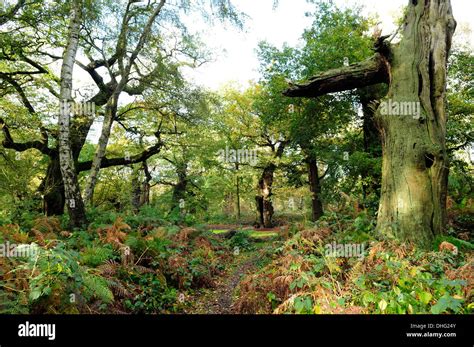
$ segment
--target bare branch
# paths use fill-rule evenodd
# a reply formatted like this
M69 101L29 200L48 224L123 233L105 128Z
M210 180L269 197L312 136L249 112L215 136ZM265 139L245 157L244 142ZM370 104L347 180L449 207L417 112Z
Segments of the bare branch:
M158 143L140 153L129 158L122 157L120 158L111 158L103 157L101 164L101 169L109 167L134 164L143 162L147 160L154 155L159 153L163 145L163 144L160 140ZM88 161L86 162L82 162L78 163L77 167L77 171L80 172L90 170L92 166L92 161Z
M2 130L4 136L4 140L2 142L3 147L9 149L13 149L19 152L22 152L31 149L36 149L42 153L46 155L51 156L57 154L56 150L48 148L48 138L46 130L43 128L41 128L42 141L31 141L23 143L18 143L14 141L10 133L9 128L5 122L1 117L0 119L0 127Z

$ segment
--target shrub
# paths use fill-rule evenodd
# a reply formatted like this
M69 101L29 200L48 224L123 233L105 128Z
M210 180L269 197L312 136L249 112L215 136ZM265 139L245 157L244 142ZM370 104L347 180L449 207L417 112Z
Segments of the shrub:
M136 277L132 276L132 280L137 284L140 289L140 292L130 299L125 299L124 304L125 308L130 310L134 313L166 313L175 311L174 306L176 302L177 293L176 289L168 287L164 278L152 273L144 273Z
M231 248L235 248L238 247L238 249L243 250L248 250L252 249L253 245L251 237L249 232L245 231L238 231L230 240L230 244Z

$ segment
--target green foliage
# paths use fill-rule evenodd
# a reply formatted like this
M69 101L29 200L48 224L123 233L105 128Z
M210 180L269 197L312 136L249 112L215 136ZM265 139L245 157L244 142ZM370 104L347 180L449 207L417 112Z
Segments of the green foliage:
M100 227L103 227L112 224L116 220L118 216L117 212L113 211L105 210L106 211L96 208L92 208L87 210L87 216L88 220L92 221L90 225L89 224L89 229L93 229L94 230Z
M77 230L72 233L72 234L67 240L68 245L72 248L75 249L82 249L91 246L91 245L97 236L95 233L82 230Z
M96 298L106 304L112 302L114 298L104 278L92 273L85 267L78 264L78 252L66 250L64 243L59 243L52 248L46 249L38 247L37 254L31 257L25 262L17 267L17 271L26 270L31 274L28 280L29 287L28 291L29 303L32 312L47 312L51 313L60 312L77 312L80 304L80 297L89 300Z
M229 244L230 244L231 248L237 248L240 250L248 250L252 248L253 247L253 243L251 237L250 232L246 231L238 231L230 240Z
M169 288L166 283L154 274L143 274L135 278L136 283L140 286L142 292L130 299L126 299L124 302L124 307L130 310L134 313L166 313L173 312L177 299L177 292L175 288Z
M83 277L83 283L86 290L84 294L86 298L96 297L104 303L107 304L114 302L114 297L112 291L108 288L108 283L103 277L89 273L85 273Z
M114 259L114 254L113 250L110 245L100 247L102 246L88 246L81 252L80 257L82 264L90 267L96 267L102 264L107 260Z
M372 273L362 275L355 280L356 290L354 303L368 308L376 313L390 313L394 314L413 313L460 313L465 311L465 299L462 295L462 289L467 283L462 280L449 280L442 274L429 272L424 267L411 266L410 261L397 259L388 253L383 252L377 258L385 260L382 264L376 266Z
M461 247L458 255L443 251L429 252L392 241L377 241L372 232L373 222L366 214L360 214L354 221L350 221L332 223L334 217L328 216L318 222L317 228L302 230L286 241L282 247L278 249L273 261L265 265L259 273L243 278L240 290L240 298L237 304L245 313L295 313L299 314L320 313L378 313L382 314L451 313L469 313L473 294L468 291L473 280L469 270L472 263L471 248ZM334 257L326 255L325 245L333 243L339 244L363 243L366 247L362 257ZM339 228L343 231L328 233L327 224L334 230Z
M439 249L439 245L444 241L446 241L454 245L459 249L457 250L466 251L474 251L474 245L470 242L453 237L453 236L440 235L435 238L435 239L433 243L433 247L434 251Z

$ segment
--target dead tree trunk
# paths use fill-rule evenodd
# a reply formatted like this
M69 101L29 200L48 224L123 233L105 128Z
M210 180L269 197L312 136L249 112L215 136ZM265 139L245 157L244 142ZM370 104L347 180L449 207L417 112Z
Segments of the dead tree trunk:
M311 193L311 202L312 210L311 221L317 221L323 214L323 207L321 199L321 188L320 179L318 171L317 160L314 158L309 157L306 160L308 168L308 173L309 185Z
M241 218L241 211L240 192L240 181L241 179L239 175L239 163L236 162L235 164L236 174L236 216L237 222L239 222Z
M362 87L386 81L389 85L389 92L375 113L381 132L383 155L381 200L380 198L377 227L379 232L406 241L411 241L423 247L429 247L434 236L443 232L446 218L446 206L448 167L445 142L446 126L446 103L445 99L447 60L451 45L451 39L456 26L449 0L410 0L402 31L402 39L398 44L391 46L382 39L376 44L377 54L370 60L362 63L323 73L310 80L307 84L293 86L284 93L289 96L317 96L327 93ZM415 108L415 112L409 109L410 104Z
M260 225L266 228L270 228L273 227L273 218L274 210L272 202L272 189L274 173L276 169L276 165L272 163L267 166L264 169L258 183L258 195L256 196L257 208L259 215L259 219Z
M274 210L272 200L272 193L274 174L278 166L273 162L269 162L263 169L263 171L257 186L258 192L257 196L255 197L257 210L259 221L259 225L268 228L273 227L273 218ZM285 149L288 144L288 140L279 141L279 145L271 141L270 138L266 137L268 142L265 145L270 147L273 154L272 160L279 159L282 157Z

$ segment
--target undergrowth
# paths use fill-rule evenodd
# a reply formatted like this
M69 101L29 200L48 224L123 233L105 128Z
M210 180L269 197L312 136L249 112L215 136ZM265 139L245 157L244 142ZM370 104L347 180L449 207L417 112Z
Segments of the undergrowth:
M413 246L377 237L371 220L363 213L354 219L329 214L309 229L299 226L301 230L291 237L278 249L273 261L265 266L257 273L249 275L242 280L238 289L239 297L235 305L237 313L297 313L301 314L354 313L402 314L407 313L471 313L473 308L474 256L471 243L451 236L436 239L433 251L420 250ZM329 244L360 244L364 249L362 256L350 257L335 257L327 253L325 246ZM459 253L454 254L448 250L438 251L438 245L444 241L449 241L459 246Z
M282 227L275 237L257 239L251 230L240 230L228 238L226 233L214 233L204 225L180 227L159 219L153 220L150 211L145 211L136 216L108 213L98 218L85 230L65 230L62 221L57 218L38 217L26 228L13 223L0 226L0 244L15 246L20 255L0 257L0 313L172 313L189 312L193 303L186 299L206 288L212 291L218 284L218 279L226 274L228 264L236 264L240 251L255 255L254 272L245 274L236 288L233 309L235 313L295 313L299 314L328 313L435 313L471 313L473 308L473 279L474 253L469 234L452 232L435 239L432 251L422 250L410 245L377 236L373 218L365 213L343 215L329 212L316 223L296 222ZM360 245L360 255L346 257L328 253L327 246L353 244Z

